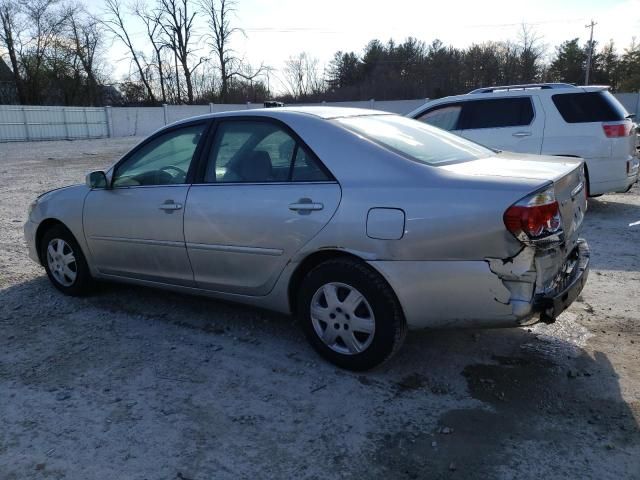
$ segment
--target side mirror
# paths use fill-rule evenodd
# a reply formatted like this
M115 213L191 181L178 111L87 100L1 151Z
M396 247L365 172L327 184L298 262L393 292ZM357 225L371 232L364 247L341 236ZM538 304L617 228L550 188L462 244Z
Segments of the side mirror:
M94 189L102 189L107 188L107 179L105 173L102 171L96 171L89 173L86 177L86 183L89 188Z

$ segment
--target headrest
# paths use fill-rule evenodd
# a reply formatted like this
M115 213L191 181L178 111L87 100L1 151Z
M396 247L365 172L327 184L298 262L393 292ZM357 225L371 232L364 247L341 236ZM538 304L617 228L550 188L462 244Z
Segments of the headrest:
M240 171L239 173L243 180L249 182L256 182L267 181L271 178L272 172L272 165L270 155L265 151L255 151L247 158L243 160L240 166Z

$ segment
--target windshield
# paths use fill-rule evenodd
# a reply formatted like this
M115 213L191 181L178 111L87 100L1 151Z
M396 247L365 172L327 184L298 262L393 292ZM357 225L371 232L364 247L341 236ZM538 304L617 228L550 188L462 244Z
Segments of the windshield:
M457 136L415 120L393 115L371 115L369 116L362 116L339 118L335 120L350 130L412 160L431 165L473 160L488 157L495 153L491 150Z

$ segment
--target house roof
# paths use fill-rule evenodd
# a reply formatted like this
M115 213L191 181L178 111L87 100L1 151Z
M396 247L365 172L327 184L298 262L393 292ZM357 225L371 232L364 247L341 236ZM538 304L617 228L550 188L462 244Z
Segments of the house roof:
M13 82L14 80L13 74L10 68L9 67L1 57L0 60L0 81L8 81Z

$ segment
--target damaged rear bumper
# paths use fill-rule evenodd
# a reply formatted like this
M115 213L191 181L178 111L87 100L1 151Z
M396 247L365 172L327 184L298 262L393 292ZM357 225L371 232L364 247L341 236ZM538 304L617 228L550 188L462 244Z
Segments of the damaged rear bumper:
M383 276L396 293L403 310L409 329L444 328L517 327L543 321L551 321L572 303L580 293L587 279L589 268L589 249L585 241L577 240L568 256L558 249L537 259L535 248L525 248L517 255L508 259L487 259L483 261L372 261L368 263Z
M535 295L533 307L533 312L540 314L540 320L546 322L551 322L571 304L578 297L587 281L589 271L590 259L590 251L586 240L579 239L576 246L567 259L561 271L556 278L551 289L544 293Z

